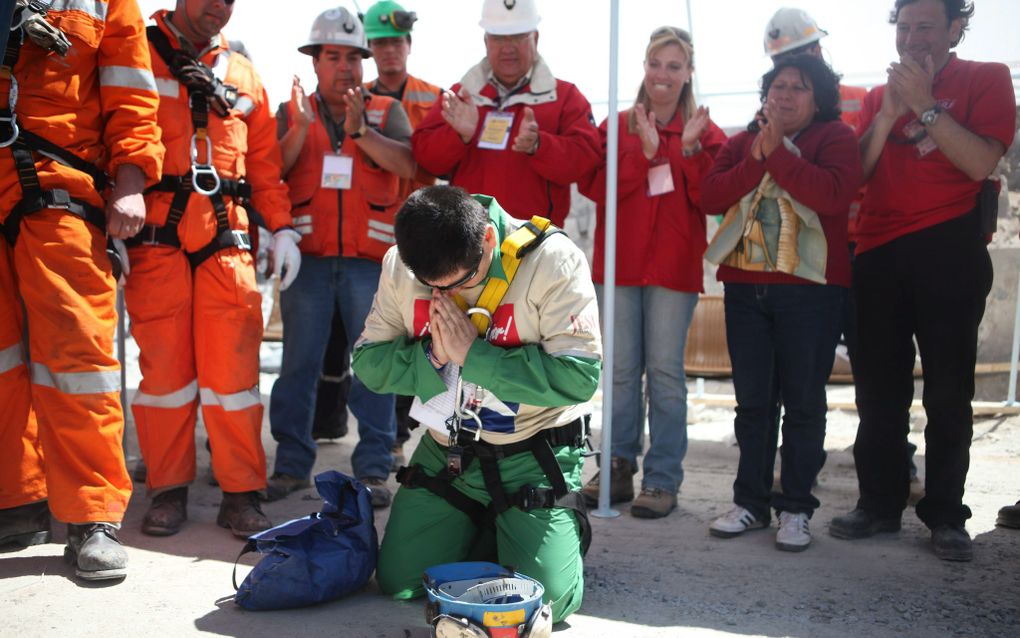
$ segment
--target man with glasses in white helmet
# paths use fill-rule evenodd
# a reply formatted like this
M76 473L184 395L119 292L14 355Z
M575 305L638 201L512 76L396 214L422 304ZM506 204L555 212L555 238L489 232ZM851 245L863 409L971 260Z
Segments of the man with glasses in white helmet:
M463 76L432 109L424 121L415 130L412 142L416 161L432 174L450 177L450 183L473 193L485 193L496 197L510 214L525 218L535 214L547 217L561 227L570 209L570 185L596 167L601 158L601 144L588 101L574 85L556 78L537 51L539 15L534 0L484 0L480 24L485 31L486 57Z
M311 57L318 82L317 91L307 96L295 77L291 100L277 111L285 181L289 188L295 228L301 234L302 268L293 284L279 296L284 330L282 370L272 392L270 408L271 431L278 444L274 471L266 490L271 500L308 486L316 455L312 426L315 395L334 312L340 314L346 335L360 335L378 284L381 258L394 243L393 220L400 203L400 179L414 177L415 167L408 143L412 131L405 112L398 101L362 89L362 59L371 56L360 20L346 8L338 7L321 13L313 23L308 42L297 50ZM393 395L372 393L355 377L350 390L350 407L359 425L359 441L351 458L355 476L371 489L373 507L387 507L391 497L384 483L390 472L395 431Z

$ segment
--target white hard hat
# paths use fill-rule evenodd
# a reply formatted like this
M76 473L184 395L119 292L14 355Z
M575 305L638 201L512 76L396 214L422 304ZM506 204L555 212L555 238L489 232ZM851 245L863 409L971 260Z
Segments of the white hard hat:
M486 33L497 35L514 35L534 31L541 20L534 0L484 0L481 19L479 23Z
M789 8L782 8L774 14L765 29L764 44L765 53L773 57L817 41L829 34L820 28L811 16L801 9Z
M354 14L344 7L337 7L322 12L314 21L309 35L308 42L298 48L299 52L308 55L313 55L314 47L326 45L349 46L360 50L363 57L371 57L371 52L368 48L365 34L362 23Z

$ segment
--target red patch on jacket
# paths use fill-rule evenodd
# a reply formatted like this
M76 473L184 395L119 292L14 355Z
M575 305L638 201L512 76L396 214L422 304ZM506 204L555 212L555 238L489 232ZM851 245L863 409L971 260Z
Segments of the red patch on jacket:
M414 299L413 325L414 333L412 338L420 339L430 334L430 317L429 313L431 301L430 299Z
M520 346L521 342L519 336L513 311L513 304L506 304L498 307L493 315L492 321L485 338L492 344L504 347L513 347Z

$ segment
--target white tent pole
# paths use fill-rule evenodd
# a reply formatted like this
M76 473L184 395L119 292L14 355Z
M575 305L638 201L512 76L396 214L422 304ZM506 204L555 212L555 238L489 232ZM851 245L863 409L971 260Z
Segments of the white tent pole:
M691 0L686 0L686 7L688 31L690 33L692 41L696 42L693 24L693 17ZM700 87L699 74L695 72L693 76L693 84L692 86L696 103L700 105L701 101L700 96Z
M1006 404L1008 406L1012 406L1016 404L1016 392L1018 369L1018 358L1020 358L1020 272L1018 272L1017 293L1014 323L1014 329L1012 345L1009 382Z
M606 518L618 517L620 513L610 507L611 461L614 342L616 248L618 149L619 130L618 113L618 52L619 30L619 0L611 0L610 19L609 104L608 122L605 233L605 252L603 310L602 314L604 339L603 350L603 404L602 417L599 507L591 513L594 517Z

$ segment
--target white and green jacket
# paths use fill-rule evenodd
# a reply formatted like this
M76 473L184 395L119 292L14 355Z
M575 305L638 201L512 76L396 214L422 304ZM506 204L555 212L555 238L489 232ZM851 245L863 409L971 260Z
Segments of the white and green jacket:
M495 312L485 339L479 338L470 348L462 372L463 382L477 384L493 399L482 405L483 440L495 444L508 444L528 438L541 429L562 426L591 411L588 403L597 386L601 368L601 346L597 303L587 260L579 248L563 234L549 236L524 258L508 290ZM384 257L378 291L354 353L354 371L371 391L417 396L424 402L448 389L424 353L429 342L428 311L432 292L403 264L395 246ZM524 223L507 215L492 197L475 196L486 207L500 238L485 281L460 293L469 304L475 304L489 277L506 278L501 264L499 247L505 236Z

